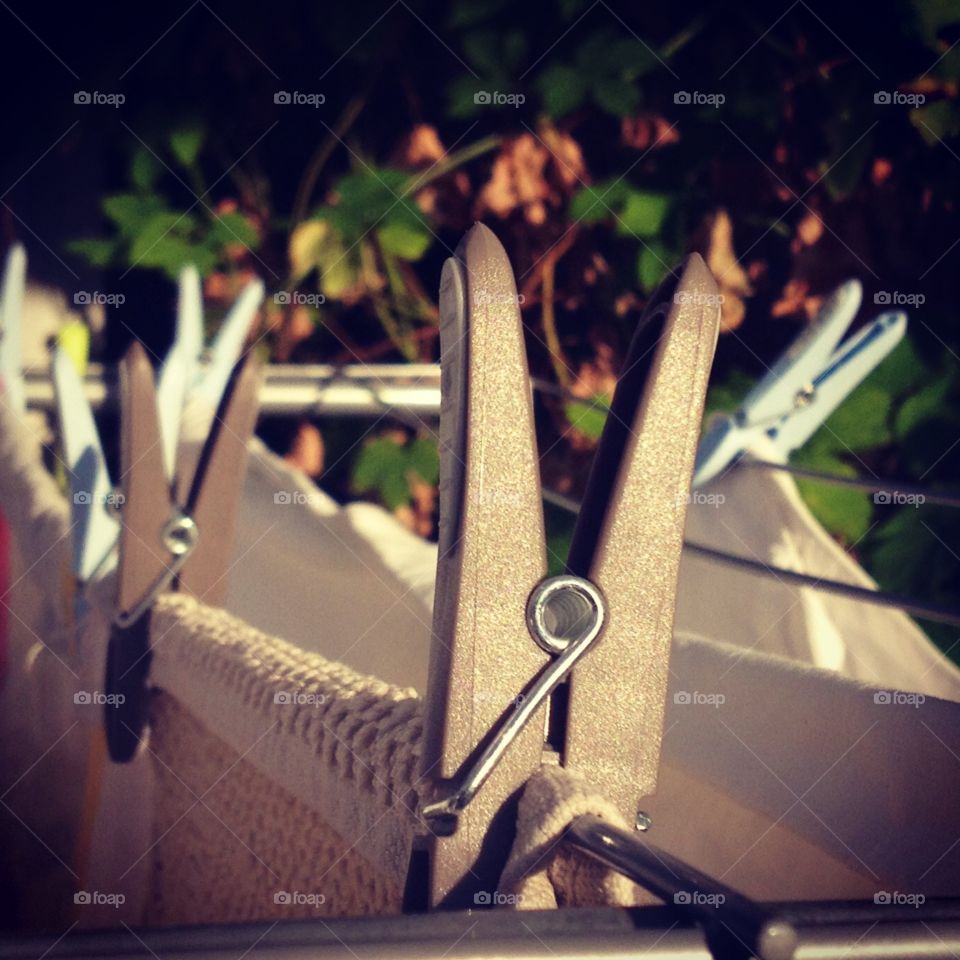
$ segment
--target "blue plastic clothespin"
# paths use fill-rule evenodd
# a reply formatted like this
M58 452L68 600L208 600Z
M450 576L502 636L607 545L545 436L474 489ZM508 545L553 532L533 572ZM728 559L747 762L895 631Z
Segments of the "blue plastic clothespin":
M694 488L703 485L721 473L766 434L773 443L776 452L784 461L791 452L804 444L842 402L901 340L906 330L907 316L899 311L884 313L837 347L859 309L863 292L858 280L850 280L840 286L824 304L814 321L749 393L735 413L721 416L713 422L699 446L693 480Z
M265 291L259 279L248 284L230 311L209 349L203 352L203 308L199 274L190 266L181 273L175 339L158 377L157 400L165 473L172 484L176 479L178 445L186 417L204 417L204 424L195 425L199 434L208 431ZM113 507L114 497L97 428L79 375L63 349L56 350L53 367L59 421L70 478L74 544L73 573L82 584L101 578L114 567L121 523Z
M9 249L0 294L0 388L7 402L19 414L26 412L25 393L22 371L22 311L25 287L26 259L24 248L18 244Z

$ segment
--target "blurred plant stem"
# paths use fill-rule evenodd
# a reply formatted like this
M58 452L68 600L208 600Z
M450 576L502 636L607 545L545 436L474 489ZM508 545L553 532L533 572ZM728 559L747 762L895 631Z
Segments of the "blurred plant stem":
M316 185L325 165L336 148L362 111L370 91L371 82L367 83L365 89L349 100L337 120L311 158L298 187L292 210L291 226L295 226L306 218Z
M415 193L430 183L474 159L499 147L503 139L498 135L490 135L478 141L448 155L412 178L401 193L401 198L407 197Z

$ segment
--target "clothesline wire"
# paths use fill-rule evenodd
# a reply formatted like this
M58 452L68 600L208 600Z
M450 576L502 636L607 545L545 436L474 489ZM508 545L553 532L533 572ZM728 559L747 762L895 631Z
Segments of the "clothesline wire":
M440 377L438 364L318 365L273 364L266 367L266 383L261 405L264 413L289 416L314 414L369 415L391 409L404 410L421 417L438 416L440 409ZM782 471L803 479L871 492L879 496L878 502L894 504L905 502L960 508L960 494L938 490L914 482L883 477L847 477L791 465L744 457L738 463L752 468ZM53 385L46 370L28 369L25 373L29 407L50 411L54 406ZM116 377L95 363L85 377L92 405L96 408L110 401L116 393ZM535 391L605 412L606 405L592 398L579 397L559 385L534 377L530 380Z
M884 607L900 609L920 619L960 626L960 611L938 603L916 599L814 575L806 574L765 563L761 561L733 554L684 539L684 545L687 550L708 560L800 587L804 587L845 597L849 599ZM575 499L549 489L543 489L544 500L574 515L579 514L580 504Z

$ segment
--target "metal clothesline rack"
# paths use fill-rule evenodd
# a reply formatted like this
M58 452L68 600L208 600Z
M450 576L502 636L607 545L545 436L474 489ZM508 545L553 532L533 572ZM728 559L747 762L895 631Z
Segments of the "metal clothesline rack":
M267 366L260 397L261 413L275 417L312 416L371 417L389 415L415 422L439 417L441 407L440 364L274 364ZM687 548L703 558L797 586L804 587L874 605L900 609L920 619L960 626L960 609L785 569L688 541ZM960 508L960 496L897 480L842 477L788 465L745 458L738 462L745 467L786 472L801 478L878 493L893 489L904 495L922 496L925 503ZM100 364L90 364L83 381L86 393L93 410L108 408L117 400L117 380L112 371ZM51 412L55 409L54 386L47 370L29 369L24 371L27 408ZM573 514L580 510L578 501L552 490L544 489L544 500ZM590 403L553 384L533 378L534 390L581 403Z

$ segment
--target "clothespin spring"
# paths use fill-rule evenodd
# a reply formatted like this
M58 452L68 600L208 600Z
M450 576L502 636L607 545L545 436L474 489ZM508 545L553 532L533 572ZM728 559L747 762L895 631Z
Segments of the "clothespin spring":
M199 528L190 516L182 513L170 521L164 528L161 534L161 540L172 559L155 579L139 602L130 610L117 612L113 621L118 628L125 629L137 622L153 605L156 599L174 580L189 558L199 539Z
M534 589L527 604L526 621L532 637L539 646L555 657L540 672L526 691L517 696L511 709L491 731L487 744L476 759L453 781L454 791L443 799L424 805L421 809L421 817L435 836L448 837L456 832L459 813L467 807L494 770L506 751L543 702L559 685L598 638L606 621L607 613L606 603L600 591L587 579L570 575L563 575L545 579Z

